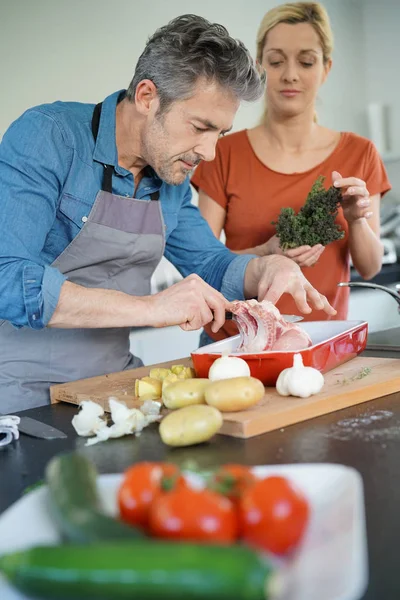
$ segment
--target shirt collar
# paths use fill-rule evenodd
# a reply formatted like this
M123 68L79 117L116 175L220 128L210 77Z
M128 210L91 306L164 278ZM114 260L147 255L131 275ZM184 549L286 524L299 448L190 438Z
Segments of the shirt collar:
M122 175L127 175L131 173L118 165L118 155L116 143L116 109L119 99L124 96L127 90L120 90L107 97L103 100L97 139L94 150L93 159L101 163L114 166L116 172ZM161 186L162 181L151 166L147 165L145 168L145 176L153 180L153 183L157 188Z

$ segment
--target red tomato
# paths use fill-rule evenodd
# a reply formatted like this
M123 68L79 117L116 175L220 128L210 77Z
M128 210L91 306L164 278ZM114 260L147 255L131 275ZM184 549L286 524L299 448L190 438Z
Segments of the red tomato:
M130 524L146 528L148 524L149 509L152 501L162 490L162 486L181 479L179 468L173 464L165 463L143 462L134 465L125 472L125 476L118 492L118 502L120 515L122 520Z
M239 518L244 540L251 545L278 554L286 554L296 547L303 535L309 519L309 506L307 500L291 484L286 478L279 476L272 476L258 481L244 493L240 501L239 510Z
M241 495L258 480L251 471L249 467L237 464L227 464L220 467L215 473L210 484L211 489L227 496L234 502L238 501Z
M230 500L210 490L195 490L187 486L178 486L173 491L164 493L156 497L150 509L149 527L151 534L157 537L197 542L220 543L233 543L238 537L238 525L237 512Z

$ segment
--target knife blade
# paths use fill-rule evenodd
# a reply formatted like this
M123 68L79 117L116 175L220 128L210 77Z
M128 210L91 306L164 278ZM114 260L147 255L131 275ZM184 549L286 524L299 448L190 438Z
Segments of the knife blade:
M49 440L52 439L62 439L67 438L67 435L63 432L49 425L27 416L20 416L20 422L18 425L18 429L20 432L33 437ZM4 415L0 413L0 416L7 416L9 415Z
M281 316L286 322L291 323L296 323L301 321L305 318L304 317L296 315L281 315ZM232 320L234 316L232 312L226 311L225 316L227 320Z

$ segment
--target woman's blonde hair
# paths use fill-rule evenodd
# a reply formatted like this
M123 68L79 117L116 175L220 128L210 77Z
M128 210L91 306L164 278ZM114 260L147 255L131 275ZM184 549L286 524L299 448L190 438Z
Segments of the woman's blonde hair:
M280 5L268 11L263 18L258 31L256 40L257 46L257 60L261 63L266 39L268 32L276 26L281 23L295 24L300 23L308 23L313 27L319 38L322 50L324 65L331 59L333 48L333 35L328 14L326 10L322 4L318 2L294 2ZM265 120L267 109L265 109L263 120Z

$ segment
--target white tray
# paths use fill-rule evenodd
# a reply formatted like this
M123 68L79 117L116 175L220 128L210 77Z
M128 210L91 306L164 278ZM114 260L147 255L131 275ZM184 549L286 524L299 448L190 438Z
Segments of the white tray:
M255 467L257 475L283 474L289 478L305 493L311 504L311 523L296 556L288 565L288 578L291 587L284 600L359 600L365 590L368 578L366 533L362 479L358 472L351 468L333 464L298 464ZM0 554L41 544L57 544L60 540L46 508L47 490L44 486L21 498L0 516ZM104 505L111 514L116 514L116 493L123 476L119 475L101 475L97 481ZM0 600L26 600L26 596L13 589L0 574Z

